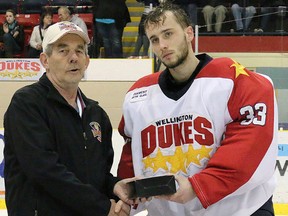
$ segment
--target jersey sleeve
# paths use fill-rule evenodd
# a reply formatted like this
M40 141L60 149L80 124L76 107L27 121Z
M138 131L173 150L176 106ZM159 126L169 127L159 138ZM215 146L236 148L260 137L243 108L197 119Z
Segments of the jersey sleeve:
M134 173L133 166L132 157L131 142L131 138L127 137L124 132L124 127L125 123L124 121L124 117L122 116L118 129L119 132L122 137L123 135L123 137L125 141L122 151L121 158L118 166L117 175L118 177L123 179L126 178L134 177Z
M227 104L227 108L232 121L227 123L225 132L219 147L208 163L206 168L199 173L192 176L189 179L196 194L203 206L205 208L228 196L245 193L260 185L273 176L277 153L277 128L278 122L277 109L274 92L274 88L272 82L267 78L262 75L249 71L237 63L231 64L230 71L233 75L234 86Z

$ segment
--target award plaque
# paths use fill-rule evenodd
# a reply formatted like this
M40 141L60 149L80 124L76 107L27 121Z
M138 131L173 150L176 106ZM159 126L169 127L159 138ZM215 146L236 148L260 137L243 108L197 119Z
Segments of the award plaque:
M129 195L130 198L137 198L146 197L146 198L159 195L167 195L172 194L176 192L176 188L175 179L174 175L164 175L166 176L161 176L142 179L137 180L128 183L130 188L131 193Z

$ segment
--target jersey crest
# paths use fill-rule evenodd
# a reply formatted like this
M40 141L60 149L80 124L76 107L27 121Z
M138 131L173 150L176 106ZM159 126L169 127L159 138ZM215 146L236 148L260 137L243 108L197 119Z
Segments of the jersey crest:
M151 171L155 173L160 169L166 172L173 173L183 172L181 173L187 176L188 172L189 166L195 166L201 168L206 165L206 163L210 158L214 148L213 147L214 142L213 127L211 122L206 118L192 114L188 114L180 116L162 119L154 122L141 131L141 136L144 170Z

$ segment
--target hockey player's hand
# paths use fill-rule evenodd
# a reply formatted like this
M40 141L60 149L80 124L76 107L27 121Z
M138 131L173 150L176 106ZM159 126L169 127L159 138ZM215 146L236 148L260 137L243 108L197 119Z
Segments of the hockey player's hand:
M178 184L178 187L177 192L171 195L167 195L157 196L155 198L168 200L171 201L183 204L195 198L196 196L194 191L188 178L180 175L175 175L175 178Z

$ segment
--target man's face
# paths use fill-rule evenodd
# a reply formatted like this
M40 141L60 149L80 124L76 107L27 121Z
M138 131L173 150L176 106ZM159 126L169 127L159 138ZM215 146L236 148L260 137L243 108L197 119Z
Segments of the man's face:
M193 38L193 30L190 26L185 29L182 28L180 24L175 21L175 16L170 12L166 12L166 18L163 24L162 20L158 25L153 25L149 24L148 28L146 30L147 37L149 38L151 45L153 51L166 67L170 68L174 68L184 63L187 57L192 50L191 46L191 42Z
M69 17L70 17L68 12L64 10L61 8L58 10L58 16L60 21L69 21Z
M44 53L41 54L40 59L47 72L47 75L53 84L62 89L68 90L77 88L79 83L83 77L86 69L89 63L89 56L85 54L85 45L83 39L79 36L75 34L67 34L54 43L52 53L50 56Z

